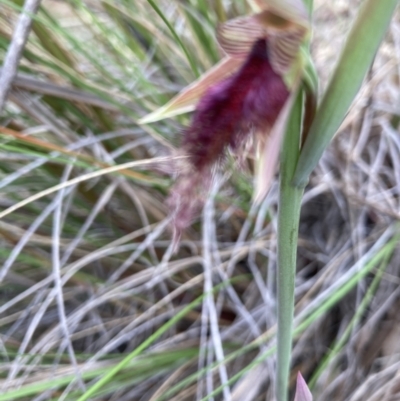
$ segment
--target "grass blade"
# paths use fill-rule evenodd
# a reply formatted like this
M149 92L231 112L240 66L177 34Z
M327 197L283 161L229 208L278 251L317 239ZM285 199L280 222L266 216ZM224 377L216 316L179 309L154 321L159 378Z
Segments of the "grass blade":
M176 32L172 25L169 22L155 2L152 0L148 0L148 3L152 6L156 13L157 13L167 26L173 36L183 51L188 61L195 76L198 77L199 73L196 64L193 59L191 55L186 48L179 36Z
M387 29L398 0L367 0L362 6L348 38L339 61L312 125L298 162L294 179L295 185L302 186L306 184L309 175L318 162L322 154L342 122L352 102L355 97L370 66Z

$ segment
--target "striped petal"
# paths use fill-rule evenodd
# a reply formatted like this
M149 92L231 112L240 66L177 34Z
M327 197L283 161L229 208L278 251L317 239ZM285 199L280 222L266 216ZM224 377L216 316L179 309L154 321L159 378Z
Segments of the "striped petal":
M249 17L243 17L231 20L220 26L217 32L217 39L223 50L229 55L233 57L241 57L249 51L256 40L262 38L267 38L270 45L269 48L271 63L275 71L280 74L284 74L289 70L298 54L300 46L309 31L309 24L307 12L301 0L264 0L263 2L257 1L258 5L264 4L263 10L257 14Z
M244 62L244 58L238 58L226 57L204 74L197 80L185 88L165 105L153 112L145 116L137 122L140 124L146 124L168 118L194 110L198 101L209 88L211 86L237 71Z
M257 39L264 38L266 37L266 29L260 24L255 16L251 16L249 17L240 17L226 22L218 27L217 32L217 39L221 47L229 56L236 57L245 57L250 51Z
M302 43L306 32L302 28L298 28L290 32L280 33L277 34L271 33L269 37L271 63L275 71L283 74L289 71L298 55L301 43Z
M253 197L254 203L259 204L265 197L268 192L273 181L279 159L280 147L282 141L286 130L286 124L295 99L297 94L297 88L299 84L299 77L296 81L295 87L279 114L267 137L265 135L262 131L258 137L258 156L256 160L255 188Z

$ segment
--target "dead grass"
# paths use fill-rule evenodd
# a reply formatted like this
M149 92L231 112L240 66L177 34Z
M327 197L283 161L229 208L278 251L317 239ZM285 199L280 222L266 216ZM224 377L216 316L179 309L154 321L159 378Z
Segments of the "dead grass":
M161 335L117 379L106 395L94 399L155 401L167 393L167 400L200 400L274 346L276 294L275 286L277 183L259 208L249 208L251 196L251 169L220 176L199 220L185 235L178 254L172 255L168 217L163 203L168 187L165 166L133 172L144 176L107 175L77 186L66 186L67 181L85 175L83 166L46 164L48 159L1 149L5 165L2 169L0 203L2 209L54 185L65 184L53 197L39 200L30 208L0 221L0 242L3 247L0 298L0 346L3 350L0 385L3 393L33 384L44 384L43 390L21 399L32 400L77 399L76 393L90 386L91 380L142 344L187 305L206 292L203 302ZM297 324L343 288L355 272L364 267L378 250L398 233L400 177L400 144L398 131L400 28L397 16L360 93L341 128L313 174L304 198L301 222L296 299ZM400 253L396 250L374 266L343 299L335 303L296 336L293 360L293 378L298 369L308 381L315 379L313 390L315 400L364 401L400 399L399 374ZM173 123L143 131L121 113L111 128L96 126L97 132L79 129L49 109L39 96L15 90L11 98L16 115L2 121L11 129L81 154L70 156L88 164L88 157L101 162L103 168L126 161L120 155L136 160L166 155L179 128ZM313 53L324 89L359 0L355 1L316 2ZM273 357L244 373L238 382L225 388L215 399L243 401L272 399ZM198 371L205 373L174 395L166 392ZM322 360L339 344L333 356L318 378L314 376ZM53 390L48 381L73 377L58 391ZM64 3L48 1L61 18L65 17ZM88 101L80 109L92 116L97 112ZM210 291L221 282L229 282L213 296ZM37 167L47 165L49 171L42 186L43 171ZM153 186L157 178L165 183ZM22 119L23 111L30 117Z

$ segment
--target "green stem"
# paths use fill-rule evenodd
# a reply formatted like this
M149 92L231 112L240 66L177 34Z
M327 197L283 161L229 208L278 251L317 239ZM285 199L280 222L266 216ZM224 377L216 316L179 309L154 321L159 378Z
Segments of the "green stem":
M287 401L288 387L292 341L292 337L294 306L294 285L296 269L297 245L300 210L302 197L304 189L292 185L292 180L299 154L300 140L300 134L302 123L303 96L300 90L290 117L288 123L281 156L279 208L278 213L278 255L277 262L278 276L277 281L278 303L277 373L276 384L276 395L277 401Z

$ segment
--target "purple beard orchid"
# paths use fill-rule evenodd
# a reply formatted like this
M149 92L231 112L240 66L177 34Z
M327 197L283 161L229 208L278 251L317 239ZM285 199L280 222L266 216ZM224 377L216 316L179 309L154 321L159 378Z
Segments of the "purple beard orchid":
M269 58L266 39L258 39L254 44L244 64L235 74L210 87L199 101L190 127L184 131L182 147L184 151L189 157L189 166L179 173L178 180L169 197L168 204L173 213L175 234L179 239L180 234L189 224L201 205L204 194L211 181L213 166L222 160L228 147L234 150L246 140L252 132L268 132L273 125L289 96L289 92L281 76L273 70Z
M235 149L253 129L265 131L273 125L288 97L289 92L281 76L274 72L271 66L267 50L267 40L259 39L255 43L244 65L232 76L209 88L198 104L196 111L193 117L191 127L186 130L184 135L183 146L187 153L194 168L201 171L220 159L227 145Z
M215 169L224 159L227 149L236 150L252 136L261 151L256 159L257 179L255 200L262 198L267 191L275 170L279 149L291 103L302 75L302 68L299 55L300 46L309 31L308 15L301 0L248 0L255 5L256 14L231 20L220 26L217 33L218 41L226 55L218 64L198 80L180 93L165 106L143 118L140 122L143 124L189 111L196 105L190 126L184 130L181 151L187 157L177 165L177 179L168 199L167 203L173 217L174 245L178 245L182 231L188 227L202 205L209 189Z

